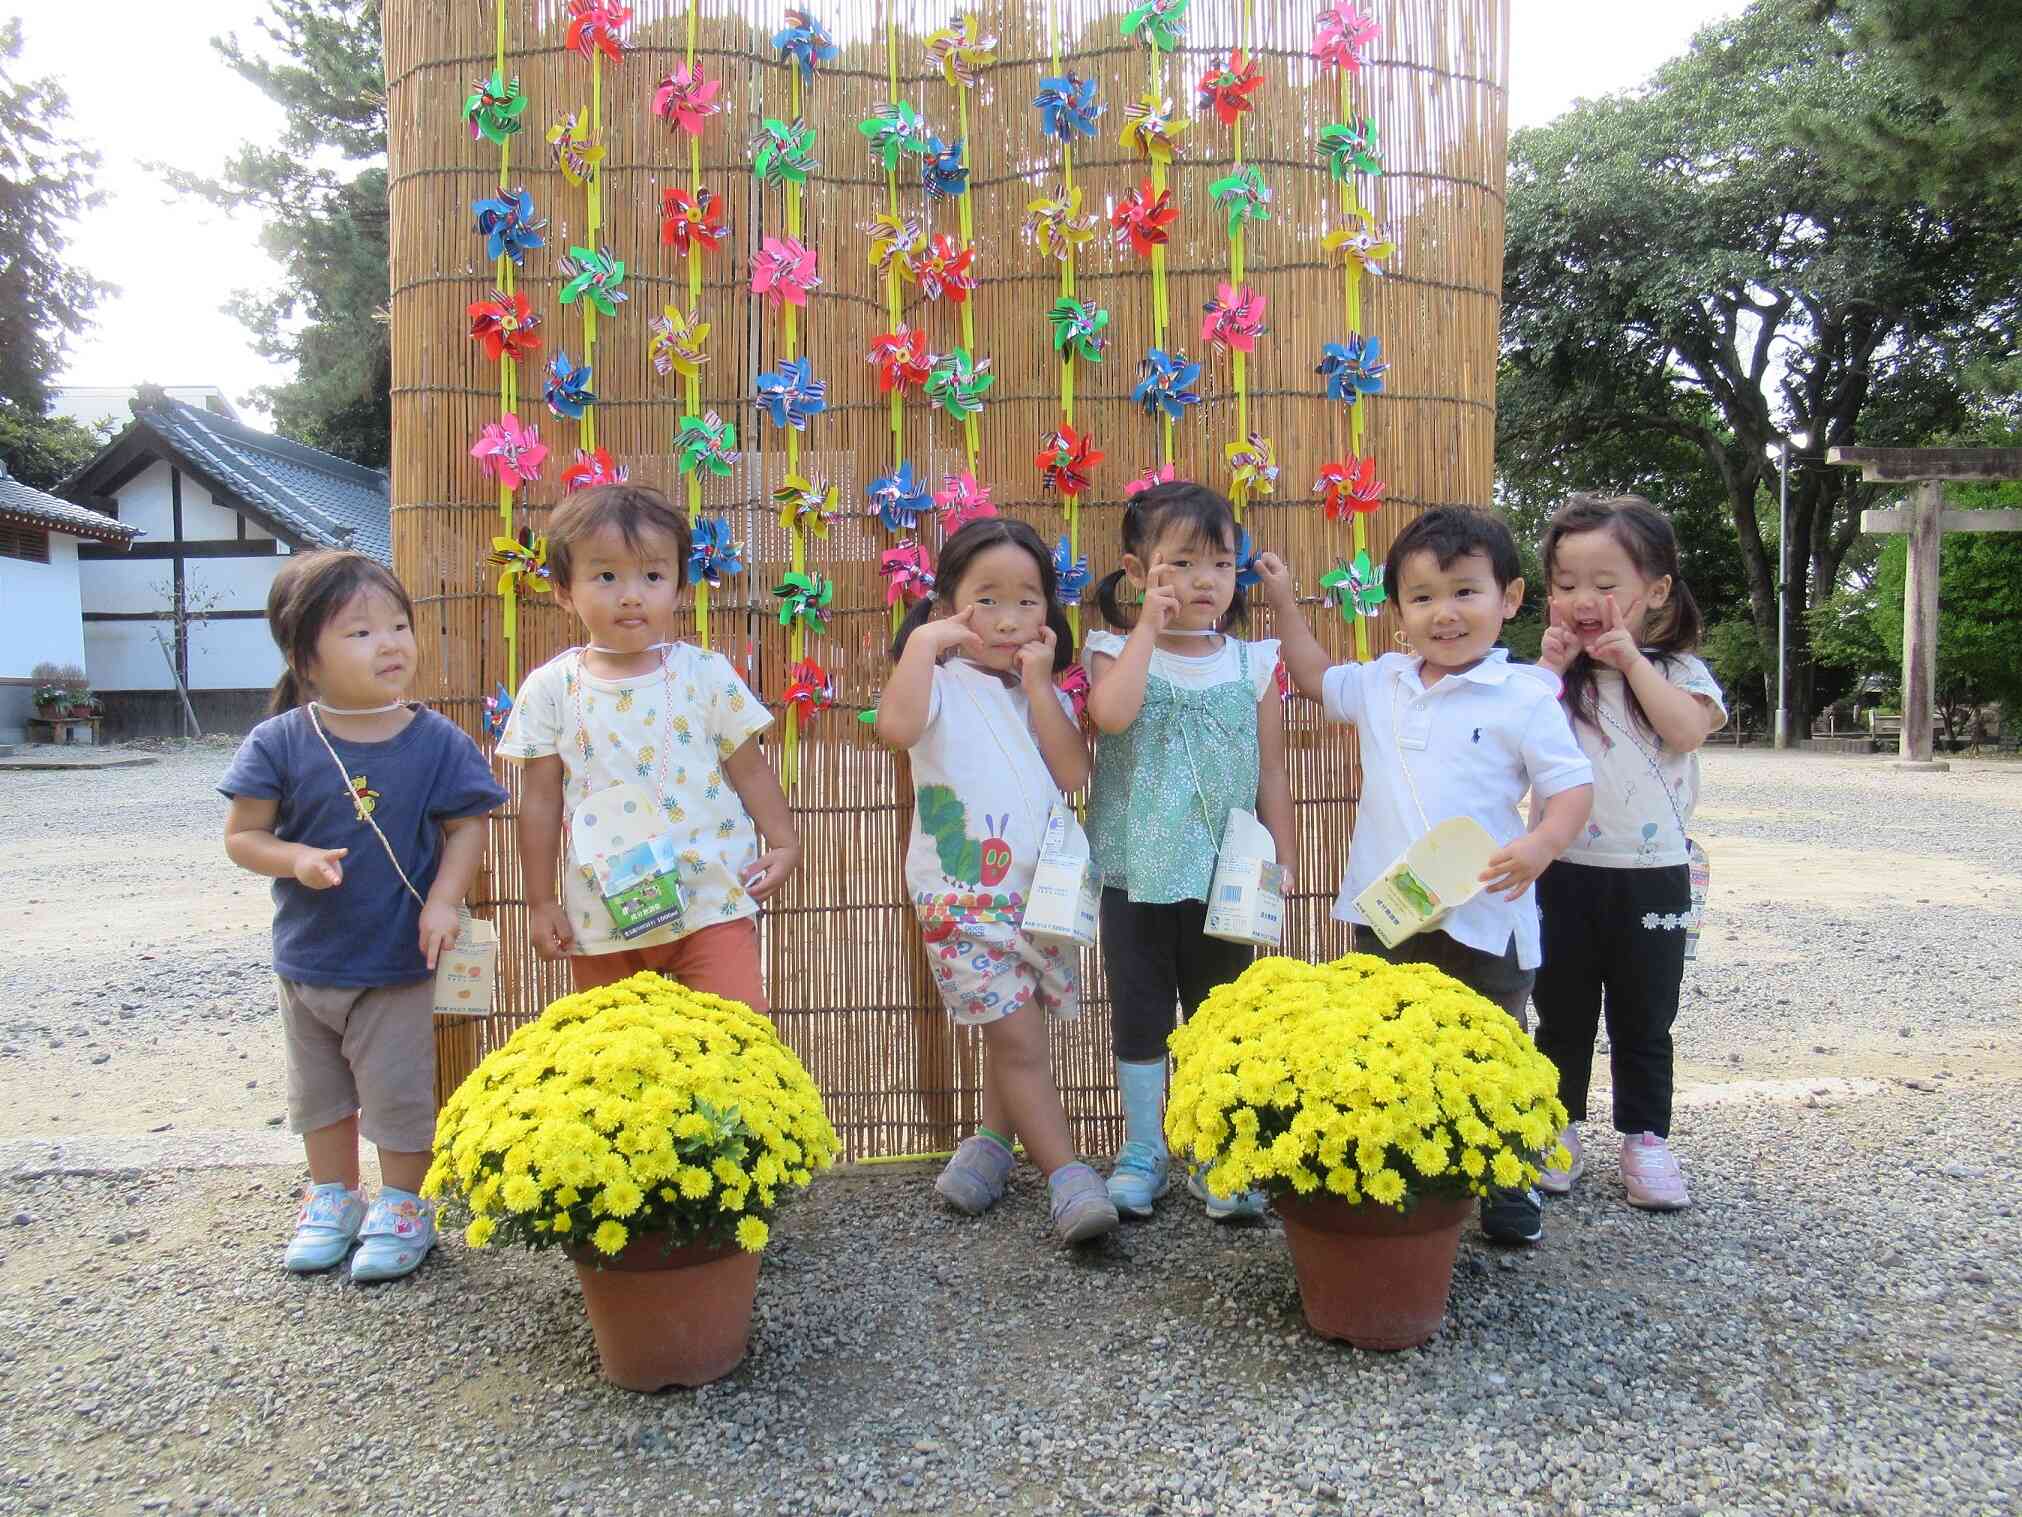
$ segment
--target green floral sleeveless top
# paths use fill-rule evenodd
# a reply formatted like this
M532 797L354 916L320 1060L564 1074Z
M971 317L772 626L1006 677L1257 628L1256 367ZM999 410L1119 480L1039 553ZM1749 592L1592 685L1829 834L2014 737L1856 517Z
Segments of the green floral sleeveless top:
M1208 899L1218 847L1230 809L1254 810L1260 777L1257 706L1247 643L1235 638L1240 676L1203 689L1184 689L1155 674L1148 674L1143 704L1135 721L1124 731L1099 737L1089 812L1093 859L1105 886L1125 889L1132 903L1155 904Z

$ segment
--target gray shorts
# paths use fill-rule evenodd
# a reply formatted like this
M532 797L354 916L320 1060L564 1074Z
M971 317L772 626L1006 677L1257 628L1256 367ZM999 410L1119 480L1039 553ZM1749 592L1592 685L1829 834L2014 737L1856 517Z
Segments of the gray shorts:
M298 1133L315 1131L360 1112L362 1136L396 1154L431 1151L435 1132L433 986L431 978L388 987L329 987L277 979L279 1007L285 1036L289 1130Z

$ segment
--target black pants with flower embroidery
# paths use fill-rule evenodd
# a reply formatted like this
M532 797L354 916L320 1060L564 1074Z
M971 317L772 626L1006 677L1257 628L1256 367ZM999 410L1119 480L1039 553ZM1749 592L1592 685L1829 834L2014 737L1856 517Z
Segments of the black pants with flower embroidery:
M1205 936L1206 903L1198 901L1152 904L1131 902L1122 888L1105 887L1100 902L1101 955L1111 1000L1114 1058L1134 1063L1163 1061L1176 1016L1189 1017L1212 990L1239 977L1255 956L1252 947Z
M1560 1070L1560 1097L1573 1120L1585 1120L1597 1030L1604 1016L1610 1040L1614 1125L1619 1132L1669 1135L1673 1092L1673 1027L1678 1011L1691 900L1688 867L1610 868L1559 861L1552 864L1535 883L1541 918L1543 960L1533 989L1537 1046Z

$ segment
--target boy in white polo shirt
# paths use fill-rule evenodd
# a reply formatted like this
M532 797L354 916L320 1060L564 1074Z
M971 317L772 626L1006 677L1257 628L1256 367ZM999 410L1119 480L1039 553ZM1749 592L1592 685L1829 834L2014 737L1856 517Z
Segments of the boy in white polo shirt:
M1560 704L1558 678L1531 665L1512 665L1497 641L1524 598L1517 546L1505 523L1485 511L1442 507L1426 511L1399 533L1386 558L1384 580L1402 621L1408 653L1387 653L1370 663L1333 665L1298 610L1289 572L1275 555L1262 554L1256 564L1281 637L1283 660L1300 693L1321 702L1328 717L1358 727L1363 777L1349 862L1334 909L1335 918L1365 925L1353 902L1413 841L1442 820L1468 815L1502 845L1482 877L1485 889L1429 930L1386 950L1370 933L1359 935L1366 950L1394 962L1427 962L1499 1004L1520 1022L1540 958L1540 929L1532 881L1577 838L1591 811L1593 774ZM1534 1243L1542 1234L1542 1197L1529 1187L1483 1199L1483 1229L1497 1241ZM1527 792L1536 796L1536 825L1526 828L1519 808Z

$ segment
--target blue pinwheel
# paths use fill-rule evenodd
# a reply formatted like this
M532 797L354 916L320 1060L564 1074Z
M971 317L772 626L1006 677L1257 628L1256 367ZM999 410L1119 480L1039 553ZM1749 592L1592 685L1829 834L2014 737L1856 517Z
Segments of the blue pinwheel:
M834 61L839 51L825 25L808 11L788 8L784 16L787 26L772 37L772 45L801 68L804 80L812 80L818 65Z
M937 138L928 138L926 155L921 163L924 189L930 199L959 197L967 191L970 170L965 160L963 139L958 138L951 144L944 144Z
M487 255L492 260L507 256L517 265L523 265L526 251L545 246L541 232L547 223L536 215L534 198L529 190L518 188L510 191L502 189L494 196L472 203L476 232L486 239Z
M886 529L895 533L915 530L920 515L933 510L932 495L916 483L910 461L901 461L890 475L874 478L866 488L866 495Z
M813 377L811 358L803 357L784 361L778 370L762 372L757 380L757 400L777 426L805 430L809 419L826 409L826 383Z
M1072 605L1079 602L1090 580L1090 573L1087 556L1074 557L1069 537L1062 535L1053 551L1053 561L1057 582L1057 599L1064 605Z
M1042 132L1047 136L1069 143L1074 136L1093 137L1096 132L1096 122L1104 108L1095 102L1096 84L1093 79L1085 80L1071 71L1061 75L1043 77L1033 103L1041 112Z
M1388 365L1381 358L1381 337L1351 334L1345 343L1326 342L1323 347L1323 357L1315 372L1326 378L1326 395L1354 407L1364 396L1382 393Z
M1200 403L1201 397L1192 387L1198 382L1201 371L1200 363L1189 361L1183 352L1170 353L1154 348L1148 350L1141 364L1141 378L1132 393L1132 400L1149 414L1176 421L1182 418L1187 408Z
M1239 527L1236 555L1236 589L1239 594L1261 584L1261 576L1256 567L1256 550L1247 529Z
M727 518L702 518L694 524L689 565L690 582L706 584L712 588L719 588L723 579L743 572L742 546L733 542Z
M596 401L591 389L592 370L589 364L578 367L572 366L566 352L558 350L550 361L544 387L545 399L553 414L562 419L580 420L587 408Z

